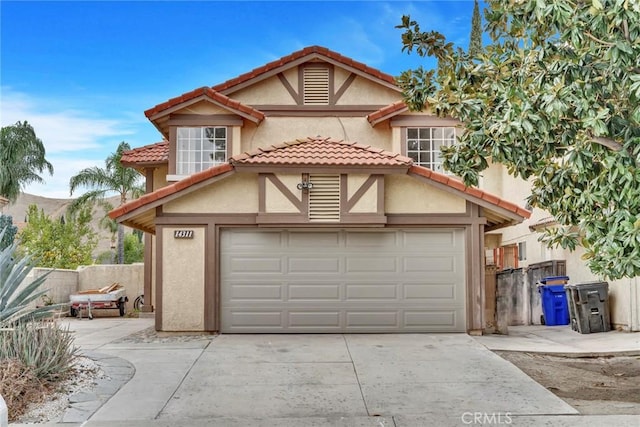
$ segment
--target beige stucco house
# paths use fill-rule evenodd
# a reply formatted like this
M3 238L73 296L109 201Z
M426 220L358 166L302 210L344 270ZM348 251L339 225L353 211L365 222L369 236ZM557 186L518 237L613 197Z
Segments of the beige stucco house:
M112 219L146 232L145 309L154 311L158 331L204 331L228 333L347 332L458 332L481 333L486 324L484 278L485 234L527 219L531 212L484 190L467 187L441 170L440 146L453 143L460 124L428 113L410 113L392 76L327 49L313 45L215 86L196 89L149 109L145 113L165 140L127 152L121 160L146 175L147 194L111 212Z

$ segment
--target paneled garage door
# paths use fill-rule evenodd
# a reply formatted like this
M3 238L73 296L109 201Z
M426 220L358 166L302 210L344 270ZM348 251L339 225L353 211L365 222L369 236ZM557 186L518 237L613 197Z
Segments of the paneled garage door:
M464 231L459 229L401 230L288 230L228 229L221 232L221 331L228 333L311 333L362 332L460 332L466 331L465 314L465 278Z

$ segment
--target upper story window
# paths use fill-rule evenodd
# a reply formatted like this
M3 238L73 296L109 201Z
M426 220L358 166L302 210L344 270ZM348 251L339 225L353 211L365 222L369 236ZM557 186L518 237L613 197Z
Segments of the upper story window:
M444 146L449 146L455 143L456 137L456 127L412 127L406 129L406 150L407 156L411 158L415 164L443 173L441 147Z
M189 175L206 169L212 166L223 163L227 161L227 127L179 127L177 130L177 140L176 173L179 175Z

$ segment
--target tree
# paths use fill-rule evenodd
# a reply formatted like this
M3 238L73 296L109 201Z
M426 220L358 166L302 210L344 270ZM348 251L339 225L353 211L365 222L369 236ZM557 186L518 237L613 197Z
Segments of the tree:
M144 260L144 244L138 237L135 233L125 234L124 244L125 264L129 264L141 262Z
M19 250L20 255L27 255L34 259L39 267L54 268L76 269L79 265L89 265L93 263L92 254L97 245L97 236L91 225L91 210L88 205L80 208L65 220L59 219L52 219L35 205L30 205L27 212L27 225L19 234L20 243Z
M0 214L0 231L4 231L4 233L0 239L0 251L12 245L14 241L18 228L13 224L13 220L11 215L6 215Z
M470 41L468 51L469 56L473 58L477 57L482 51L482 24L478 1L476 0L474 2L474 6L471 25Z
M139 181L140 175L134 169L125 167L121 164L120 160L124 151L130 150L130 145L122 141L118 146L116 152L107 157L104 169L98 167L86 168L70 178L70 194L80 187L86 187L91 189L75 200L71 207L72 211L88 201L100 201L105 199L109 193L117 193L120 197L120 205L126 203L129 197L137 198L145 192ZM118 228L118 264L124 263L124 227L120 224Z
M504 164L511 174L531 182L533 187L527 203L551 212L561 226L543 235L544 242L573 250L580 243L585 249L585 258L592 272L612 279L640 275L640 69L640 2L620 0L579 0L571 2L555 2L542 0L500 1L491 0L485 13L487 29L492 41L476 59L455 48L442 35L422 32L416 22L405 15L399 28L403 29L403 50L439 57L445 72L438 74L436 82L425 72L406 71L398 79L410 109L420 110L427 105L437 114L458 118L468 130L459 137L459 143L443 151L446 167L462 178L467 185L477 185L480 174L491 162Z
M54 167L45 159L45 149L42 141L37 137L33 128L27 121L22 122L18 121L14 125L3 127L0 131L0 173L0 195L14 202L25 185L32 183L43 183L44 181L39 174L46 171L52 176Z

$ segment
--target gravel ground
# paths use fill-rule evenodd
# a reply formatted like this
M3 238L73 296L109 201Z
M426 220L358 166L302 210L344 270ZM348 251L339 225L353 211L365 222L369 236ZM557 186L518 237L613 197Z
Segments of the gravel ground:
M106 378L105 374L97 363L89 358L81 356L76 359L72 373L68 379L60 384L57 391L50 395L48 401L32 405L24 415L14 422L28 424L55 422L59 421L69 406L69 397L74 394L91 390L95 384L95 379Z

